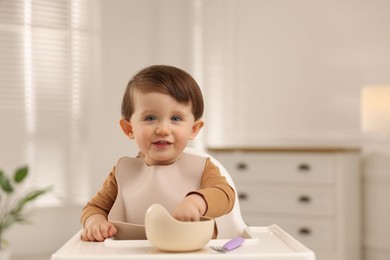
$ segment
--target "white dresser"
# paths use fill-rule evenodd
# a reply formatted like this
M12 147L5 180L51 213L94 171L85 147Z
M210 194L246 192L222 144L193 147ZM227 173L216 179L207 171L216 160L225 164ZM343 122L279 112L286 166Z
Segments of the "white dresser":
M279 148L275 149L255 148L211 148L207 151L221 162L231 175L235 183L240 201L240 205L245 222L250 226L277 224L315 252L318 260L361 260L361 195L360 154L358 149L326 148L305 149L301 148Z

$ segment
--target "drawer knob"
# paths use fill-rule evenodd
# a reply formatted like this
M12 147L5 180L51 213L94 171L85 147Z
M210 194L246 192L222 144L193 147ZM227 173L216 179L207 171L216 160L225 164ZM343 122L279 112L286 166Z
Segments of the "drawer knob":
M247 193L238 193L238 198L241 200L247 200L248 198L249 197Z
M306 227L303 227L299 229L298 232L300 235L308 236L311 235L312 232L310 228Z
M305 163L302 163L298 165L298 170L301 172L307 172L311 170L311 166L309 164Z
M307 195L301 195L298 199L298 201L301 203L306 203L304 204L309 203L311 202L311 197Z
M246 163L242 162L241 162L237 164L237 169L240 170L246 170L248 167Z

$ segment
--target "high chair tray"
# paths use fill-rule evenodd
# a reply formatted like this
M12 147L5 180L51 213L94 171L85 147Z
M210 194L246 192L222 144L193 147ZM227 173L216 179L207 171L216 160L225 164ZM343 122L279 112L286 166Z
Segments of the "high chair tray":
M147 240L122 240L116 239L115 237L113 238L109 238L104 241L105 246L110 247L152 247L151 243ZM246 246L251 245L256 245L259 241L259 240L255 234L248 228L246 228L241 236L245 239L244 245L245 244ZM230 240L231 239L211 239L207 245L205 246L220 246L224 244Z
M78 233L56 252L52 256L51 260L93 260L97 259L102 260L131 259L189 259L210 260L219 258L234 259L288 260L315 260L315 256L313 252L276 225L264 227L248 227L255 237L247 238L242 246L232 251L225 253L219 253L211 249L209 245L223 245L227 240L221 239L211 240L210 243L200 250L192 252L180 253L171 253L161 251L151 246L147 241L135 240L132 241L128 240L116 241L112 239L105 242L88 242L80 241L80 232Z

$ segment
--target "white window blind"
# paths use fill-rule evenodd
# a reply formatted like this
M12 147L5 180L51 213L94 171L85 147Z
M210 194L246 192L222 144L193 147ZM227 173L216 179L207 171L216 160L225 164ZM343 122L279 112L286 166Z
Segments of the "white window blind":
M90 86L92 37L91 24L91 5L95 1L73 0L0 0L0 143L0 168L10 175L15 168L27 164L30 169L29 185L44 187L51 185L54 189L43 201L50 204L76 203L85 202L88 191L88 179L86 158L88 93Z

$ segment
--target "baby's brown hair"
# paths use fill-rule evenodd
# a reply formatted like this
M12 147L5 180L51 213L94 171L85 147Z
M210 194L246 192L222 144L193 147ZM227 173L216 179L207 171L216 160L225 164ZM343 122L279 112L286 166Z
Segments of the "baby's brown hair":
M131 117L134 112L133 93L135 89L143 93L156 92L169 95L182 104L192 104L192 113L196 121L203 116L204 105L202 93L199 86L190 74L176 67L165 65L152 65L141 70L131 78L127 86L123 98L121 112L122 116L125 120L130 121Z

